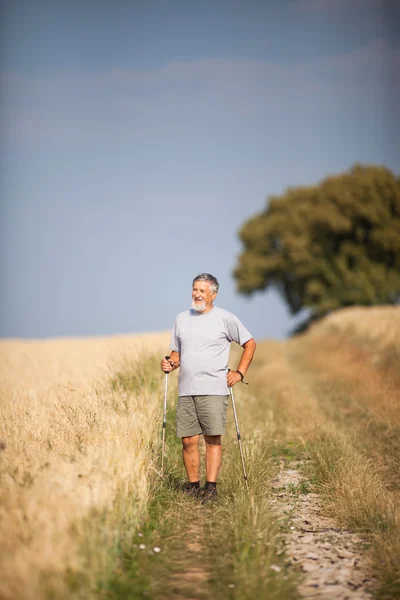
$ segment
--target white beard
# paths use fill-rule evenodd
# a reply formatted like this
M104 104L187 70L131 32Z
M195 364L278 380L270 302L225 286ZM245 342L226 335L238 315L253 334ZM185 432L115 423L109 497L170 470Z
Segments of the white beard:
M200 303L196 303L193 299L192 301L192 309L196 311L197 312L204 312L205 308L206 310L206 305L204 301Z

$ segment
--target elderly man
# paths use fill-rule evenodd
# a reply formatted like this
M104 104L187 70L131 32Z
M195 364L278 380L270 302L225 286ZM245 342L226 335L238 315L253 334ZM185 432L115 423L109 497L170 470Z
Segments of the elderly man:
M180 367L178 383L178 402L176 420L177 436L182 438L183 450L183 459L188 479L186 493L195 496L202 495L203 504L217 497L217 479L222 459L221 435L225 433L226 417L230 387L243 380L254 355L256 344L252 336L235 315L213 304L218 292L219 284L215 277L207 273L202 273L193 279L192 294L192 309L179 314L174 323L171 340L171 354L161 361L161 370L168 373ZM206 446L206 485L200 490L199 474L200 458L198 444L203 433ZM243 351L236 371L228 370L228 361L231 341L243 346Z

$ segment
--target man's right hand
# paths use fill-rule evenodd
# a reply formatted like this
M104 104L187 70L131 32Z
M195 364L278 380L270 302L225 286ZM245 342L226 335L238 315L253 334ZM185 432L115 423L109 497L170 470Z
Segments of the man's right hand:
M174 363L173 363L165 357L164 357L162 361L161 362L161 370L166 373L172 372Z

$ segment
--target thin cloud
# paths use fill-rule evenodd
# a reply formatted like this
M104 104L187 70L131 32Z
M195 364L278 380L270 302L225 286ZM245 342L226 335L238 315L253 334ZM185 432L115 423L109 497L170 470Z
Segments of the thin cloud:
M374 41L367 46L353 51L349 53L345 53L320 61L320 64L316 63L316 71L320 73L324 72L328 75L332 76L340 77L341 81L364 82L371 85L377 84L386 85L390 83L393 87L393 91L398 88L400 83L397 79L396 75L400 70L400 45L391 44L386 40L381 39Z
M289 118L310 118L314 113L325 114L345 112L359 104L361 111L371 109L385 111L385 97L400 98L400 85L393 75L400 70L400 47L383 40L378 40L358 50L333 57L283 66L267 61L247 60L210 59L193 62L174 62L157 69L143 71L131 69L110 71L99 74L67 73L42 77L13 74L3 75L0 86L3 91L2 129L7 135L8 143L39 143L47 141L72 144L78 141L98 140L103 136L126 136L171 135L175 128L189 133L195 125L213 128L228 126L264 124Z
M330 14L356 13L360 12L365 14L368 11L381 12L395 7L397 0L312 0L296 0L292 5L293 9L298 12L305 13Z

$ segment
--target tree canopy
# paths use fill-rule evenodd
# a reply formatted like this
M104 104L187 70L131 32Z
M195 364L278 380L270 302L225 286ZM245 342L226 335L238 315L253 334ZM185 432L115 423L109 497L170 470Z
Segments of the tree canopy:
M290 188L281 196L270 197L265 210L249 219L241 228L239 235L244 247L234 271L238 291L247 295L272 287L277 289L288 305L292 315L308 307L312 318L317 318L343 306L391 304L398 303L400 296L400 179L385 167L356 165L350 170L342 174L328 177L315 186Z

